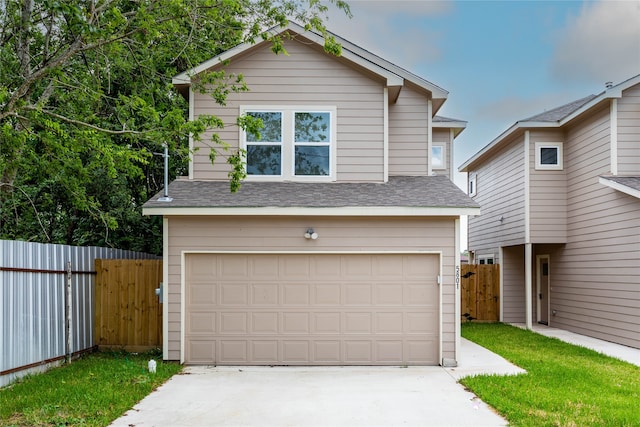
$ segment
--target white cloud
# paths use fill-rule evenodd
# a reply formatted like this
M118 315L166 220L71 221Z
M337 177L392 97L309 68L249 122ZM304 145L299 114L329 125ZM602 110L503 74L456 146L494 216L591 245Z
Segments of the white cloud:
M395 1L353 0L348 2L354 15L352 19L346 18L342 12L333 11L329 16L327 27L330 31L359 46L400 66L411 69L418 63L438 59L441 53L437 46L437 42L441 37L438 32L429 30L421 25L407 24L408 19L416 23L422 19L433 16L438 16L452 12L452 2L423 0L409 1Z
M552 63L552 74L563 81L571 81L576 79L589 82L598 82L603 84L607 81L618 83L640 73L640 0L622 1L601 1L585 3L578 16L570 17L567 27L558 36Z

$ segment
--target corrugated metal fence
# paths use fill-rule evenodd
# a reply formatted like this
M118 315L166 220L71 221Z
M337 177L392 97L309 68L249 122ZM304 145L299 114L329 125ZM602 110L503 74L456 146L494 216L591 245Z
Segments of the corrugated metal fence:
M97 247L82 247L14 241L0 240L0 388L26 373L42 370L45 366L63 360L67 357L92 349L94 345L94 314L93 309L95 278L94 259L135 259L158 258L152 255L137 252Z

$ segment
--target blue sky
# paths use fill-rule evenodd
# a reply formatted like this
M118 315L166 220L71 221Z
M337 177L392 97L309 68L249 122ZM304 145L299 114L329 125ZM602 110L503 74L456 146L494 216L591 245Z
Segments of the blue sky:
M457 167L517 121L588 95L600 93L608 80L616 84L640 73L640 0L560 1L447 1L349 0L354 17L350 20L336 13L329 15L328 27L331 31L364 48L448 90L449 98L438 114L468 121L467 129L457 138L454 162ZM464 177L457 177L456 182L464 187Z

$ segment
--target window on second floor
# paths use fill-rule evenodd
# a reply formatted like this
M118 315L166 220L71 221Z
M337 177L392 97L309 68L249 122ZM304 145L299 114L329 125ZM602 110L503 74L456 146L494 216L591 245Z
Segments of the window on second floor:
M563 156L562 143L558 142L535 142L535 161L536 159L535 169L540 170L563 170Z
M445 148L444 144L433 144L431 152L431 159L432 169L437 170L446 169Z
M335 123L336 107L310 108L292 106L288 107L244 107L242 113L262 120L263 126L258 135L250 132L242 132L242 148L247 150L246 168L248 179L316 180L332 180L335 175L335 144L336 134Z
M474 175L470 175L468 179L468 195L471 197L476 196L477 192L477 177L474 173Z

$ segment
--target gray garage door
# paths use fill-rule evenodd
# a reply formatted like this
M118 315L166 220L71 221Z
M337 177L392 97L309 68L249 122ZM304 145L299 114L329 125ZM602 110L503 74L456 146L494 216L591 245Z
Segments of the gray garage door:
M438 365L439 299L437 280L440 259L436 255L378 254L187 254L186 259L186 287L185 362L195 364L241 365Z

